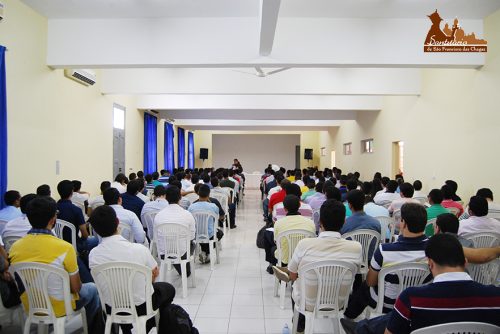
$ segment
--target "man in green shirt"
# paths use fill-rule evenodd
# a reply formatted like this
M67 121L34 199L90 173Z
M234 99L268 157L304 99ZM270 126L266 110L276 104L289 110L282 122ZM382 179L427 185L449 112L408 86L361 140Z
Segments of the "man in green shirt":
M428 196L428 201L431 206L426 209L427 213L427 219L428 221L435 218L440 215L445 213L449 213L449 210L443 207L441 204L443 200L443 195L440 189L432 189ZM434 235L434 225L428 225L425 229L425 236L430 237Z

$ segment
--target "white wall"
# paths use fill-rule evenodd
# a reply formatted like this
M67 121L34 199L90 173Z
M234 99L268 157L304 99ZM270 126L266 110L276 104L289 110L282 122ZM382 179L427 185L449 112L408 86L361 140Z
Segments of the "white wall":
M269 163L288 168L295 168L295 147L300 144L300 136L294 134L290 135L264 134L257 135L247 134L214 134L212 138L213 160L214 167L230 167L234 158L238 158L246 172L262 171Z

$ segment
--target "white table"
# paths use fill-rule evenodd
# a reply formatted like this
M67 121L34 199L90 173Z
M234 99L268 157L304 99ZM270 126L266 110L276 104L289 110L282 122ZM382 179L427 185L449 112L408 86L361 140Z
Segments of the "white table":
M250 173L243 172L243 173L245 177L245 185L246 189L259 189L260 187L260 181L263 174L261 173L254 173L250 174Z

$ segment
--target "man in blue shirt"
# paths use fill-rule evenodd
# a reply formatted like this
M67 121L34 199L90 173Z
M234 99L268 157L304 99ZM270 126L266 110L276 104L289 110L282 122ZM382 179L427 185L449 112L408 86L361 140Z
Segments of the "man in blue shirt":
M207 185L203 184L199 188L198 194L199 200L189 206L188 211L192 213L203 211L210 211L215 213L219 218L219 209L215 204L210 202L210 189ZM216 227L217 222L214 222L214 224L208 224L208 233L211 240L214 238L215 233L217 238L219 241L223 235L222 231L218 230ZM209 244L201 244L200 246L202 251L200 254L200 261L203 263L208 263L209 261L207 254L210 254Z
M140 220L141 214L142 209L145 203L142 199L137 196L142 187L142 180L133 180L128 183L127 187L127 191L121 195L123 208L131 211L135 213L138 219Z
M7 222L14 219L23 216L19 208L21 196L19 192L14 190L8 190L4 195L4 201L7 206L0 211L0 221ZM0 226L0 233L2 229L3 231L3 226Z
M354 231L360 229L367 229L375 231L380 233L381 229L380 224L378 220L368 215L363 211L365 198L364 193L360 190L352 190L347 193L347 199L348 205L352 212L352 214L350 217L346 218L345 222L340 231L341 234Z

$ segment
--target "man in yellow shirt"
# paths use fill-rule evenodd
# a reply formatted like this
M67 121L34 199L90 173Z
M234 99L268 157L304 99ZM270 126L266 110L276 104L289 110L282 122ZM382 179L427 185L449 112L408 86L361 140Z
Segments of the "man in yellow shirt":
M85 308L90 333L94 327L94 319L99 314L100 304L97 289L94 283L82 283L79 276L76 253L71 244L53 235L52 230L56 222L57 203L50 197L39 197L32 200L27 206L27 216L32 228L25 236L12 245L9 255L11 265L26 262L35 262L52 265L68 272L72 297L72 305L74 309ZM60 279L53 279L48 281L48 290L56 317L65 316L64 293ZM21 294L21 299L26 309L28 308L27 296L20 281L17 280Z

